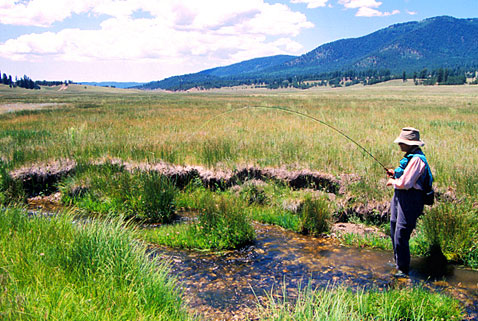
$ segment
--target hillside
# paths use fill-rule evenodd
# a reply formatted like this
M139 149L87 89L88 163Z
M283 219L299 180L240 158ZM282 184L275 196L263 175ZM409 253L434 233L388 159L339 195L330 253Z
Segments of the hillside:
M458 19L447 16L441 16L419 21L396 24L362 37L339 40L322 45L311 51L301 56L278 56L258 58L227 66L210 69L197 73L172 77L137 87L143 89L157 89L182 90L194 87L210 87L230 86L243 84L279 82L283 79L295 77L309 78L324 73L350 70L356 72L371 70L388 70L392 73L400 74L404 71L408 73L417 72L425 68L431 69L442 68L478 68L478 19Z

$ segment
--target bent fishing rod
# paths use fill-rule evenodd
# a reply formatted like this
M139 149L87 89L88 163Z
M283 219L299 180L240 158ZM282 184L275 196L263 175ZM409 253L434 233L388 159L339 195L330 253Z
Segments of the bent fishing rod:
M230 110L215 116L206 121L202 126L197 129L197 132L204 127L210 122L215 119L223 116L227 114L245 109L253 108L257 108L274 110L278 110L303 117L308 118L321 124L324 125L340 134L353 143L357 146L374 160L388 173L388 170L379 160L366 149L356 141L349 136L347 134L326 122L310 115L294 110L288 109L283 107L275 106L246 106L244 107ZM187 138L189 138L193 135L191 135Z

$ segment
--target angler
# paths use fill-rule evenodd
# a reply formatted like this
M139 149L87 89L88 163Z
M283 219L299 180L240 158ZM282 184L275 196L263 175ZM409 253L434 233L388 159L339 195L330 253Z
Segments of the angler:
M390 177L386 185L394 187L394 194L391 203L391 216L390 220L391 236L394 253L394 257L397 270L396 277L405 277L409 274L410 259L409 240L412 232L416 225L417 218L423 213L424 205L429 205L433 204L433 192L432 187L433 179L431 171L426 158L420 147L424 146L424 142L420 138L419 130L409 127L402 129L400 136L393 142L398 144L400 148L405 154L399 165L396 169L390 169L386 172Z

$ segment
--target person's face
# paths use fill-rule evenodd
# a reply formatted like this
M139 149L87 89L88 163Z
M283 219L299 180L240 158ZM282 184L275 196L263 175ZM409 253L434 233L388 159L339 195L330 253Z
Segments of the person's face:
M401 151L406 153L410 151L414 146L411 146L403 143L399 143L399 148L400 146Z

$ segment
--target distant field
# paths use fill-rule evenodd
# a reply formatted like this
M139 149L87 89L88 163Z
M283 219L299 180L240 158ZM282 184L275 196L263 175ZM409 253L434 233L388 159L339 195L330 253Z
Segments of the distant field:
M160 93L74 85L65 90L55 87L33 91L0 86L0 154L12 169L35 162L62 158L87 159L111 157L129 160L233 168L244 165L313 169L333 174L354 173L363 177L361 188L372 197L383 197L389 192L383 185L384 176L381 167L352 143L326 127L307 119L278 111L248 108L218 116L222 113L247 106L279 106L303 112L325 121L345 132L360 143L387 166L395 166L401 155L393 141L402 127L413 126L421 130L422 138L427 144L424 149L433 168L438 186L444 189L451 188L459 194L475 198L478 190L476 167L478 163L478 86L444 86L422 87L396 81L376 86L354 86L346 88L318 88L306 91L294 90L273 91L265 89L244 90L240 88L196 93Z

